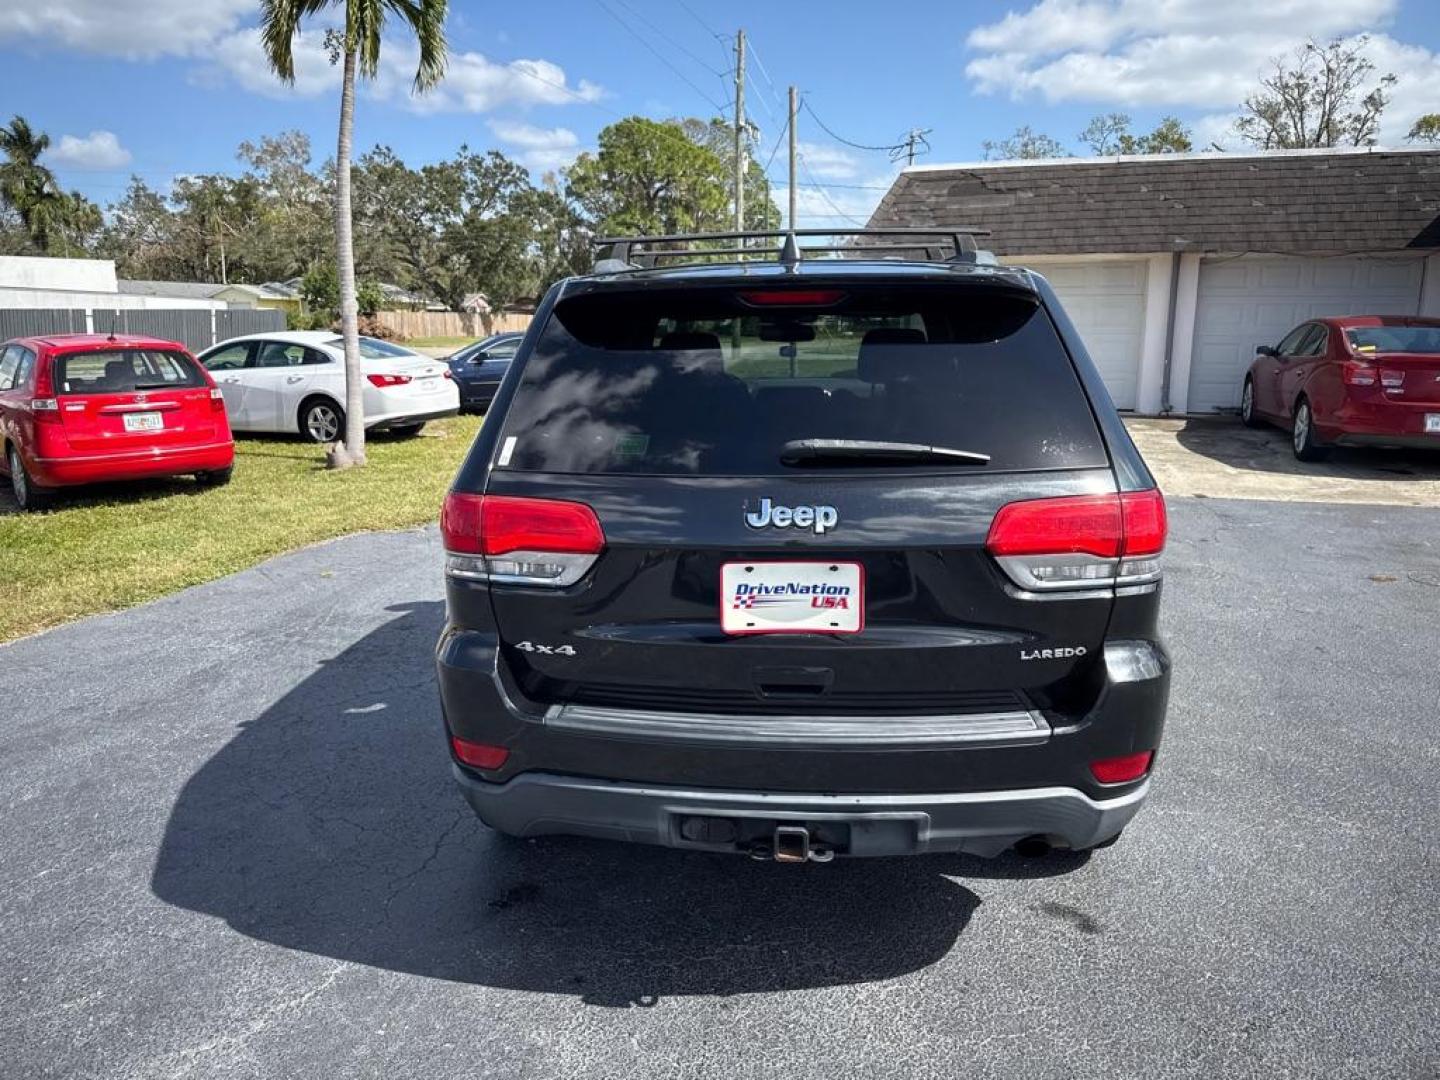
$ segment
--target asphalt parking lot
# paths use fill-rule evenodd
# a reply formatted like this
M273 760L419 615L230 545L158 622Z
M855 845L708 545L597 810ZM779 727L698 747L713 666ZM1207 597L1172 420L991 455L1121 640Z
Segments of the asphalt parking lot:
M443 614L434 529L340 539L125 613L94 618L0 648L0 957L0 1075L34 1077L901 1077L1434 1077L1440 1069L1440 876L1435 709L1440 690L1440 510L1175 498L1164 613L1176 671L1168 734L1151 803L1117 846L1088 860L926 858L796 867L576 841L508 842L486 832L450 787L429 654Z

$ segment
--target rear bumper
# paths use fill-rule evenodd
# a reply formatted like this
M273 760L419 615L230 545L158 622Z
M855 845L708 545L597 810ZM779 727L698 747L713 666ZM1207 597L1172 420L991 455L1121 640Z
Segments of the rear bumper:
M155 447L102 454L91 454L60 457L35 458L27 462L35 482L43 487L58 487L100 482L120 481L225 469L234 465L234 445L231 440L197 446Z
M1426 415L1440 415L1440 403L1412 402L1394 400L1364 401L1347 400L1332 416L1321 421L1321 435L1328 441L1339 445L1366 446L1388 446L1414 448L1440 448L1440 433L1427 433L1425 429Z
M688 849L732 851L747 838L768 836L777 825L803 825L850 856L887 856L944 852L994 856L1028 837L1042 835L1056 845L1077 849L1092 847L1116 836L1138 811L1148 793L1149 781L1114 798L1096 800L1073 788L1058 787L947 794L872 794L856 795L731 791L646 786L544 773L524 773L502 784L487 783L454 765L454 773L464 795L482 821L501 832L519 836L569 834ZM687 832L717 836L717 821L724 840L688 838ZM684 829L688 819L706 819L707 827Z
M414 413L404 412L380 417L372 422L367 419L366 429L374 431L383 431L398 427L406 427L453 416L457 414L460 408L458 403L439 409L432 409Z

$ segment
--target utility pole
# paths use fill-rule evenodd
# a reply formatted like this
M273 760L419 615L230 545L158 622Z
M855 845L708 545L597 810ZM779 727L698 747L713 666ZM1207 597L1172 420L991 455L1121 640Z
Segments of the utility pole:
M746 164L744 97L745 81L745 34L743 28L737 31L735 81L735 140L734 144L735 194L735 231L744 231L744 184Z
M792 230L796 229L797 197L797 141L798 99L797 88L792 85L789 89L789 119L788 123L789 153L788 229Z
M932 129L924 129L912 128L903 140L899 147L892 151L892 160L896 159L902 151L906 159L907 167L912 166L917 153L924 153L929 151L930 147L928 141L925 137Z

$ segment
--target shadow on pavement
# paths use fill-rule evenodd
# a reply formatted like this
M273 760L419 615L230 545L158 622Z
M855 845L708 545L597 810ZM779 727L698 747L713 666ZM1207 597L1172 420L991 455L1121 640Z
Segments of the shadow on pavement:
M737 858L559 838L524 842L501 837L480 825L451 784L434 686L432 649L444 616L441 603L417 603L321 667L254 720L188 781L171 814L153 873L152 890L173 905L221 918L240 933L289 948L405 973L503 988L573 994L600 1006L650 1005L670 995L729 994L830 986L889 979L933 964L950 950L980 903L974 893L944 875L1015 877L1068 872L1084 862L1083 856L1041 861L926 858L840 862L824 866L787 867Z
M1236 418L1188 418L1175 434L1176 439L1185 449L1236 469L1322 478L1341 478L1379 480L1411 480L1440 479L1440 450L1335 447L1325 462L1304 463L1294 457L1287 431L1277 427L1247 428Z

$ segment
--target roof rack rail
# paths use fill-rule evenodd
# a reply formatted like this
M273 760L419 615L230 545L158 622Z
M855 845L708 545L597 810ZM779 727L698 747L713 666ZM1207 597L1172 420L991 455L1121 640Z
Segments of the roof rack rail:
M796 266L806 255L831 254L922 252L924 261L974 264L985 259L974 238L990 236L989 229L961 226L911 226L882 228L821 228L738 231L642 236L593 237L590 244L600 250L594 265L594 273L611 273L653 268L661 259L711 257L716 259L773 256L781 265ZM854 237L850 243L800 246L801 237ZM892 243L873 243L869 240L892 238ZM769 241L752 245L747 241Z

